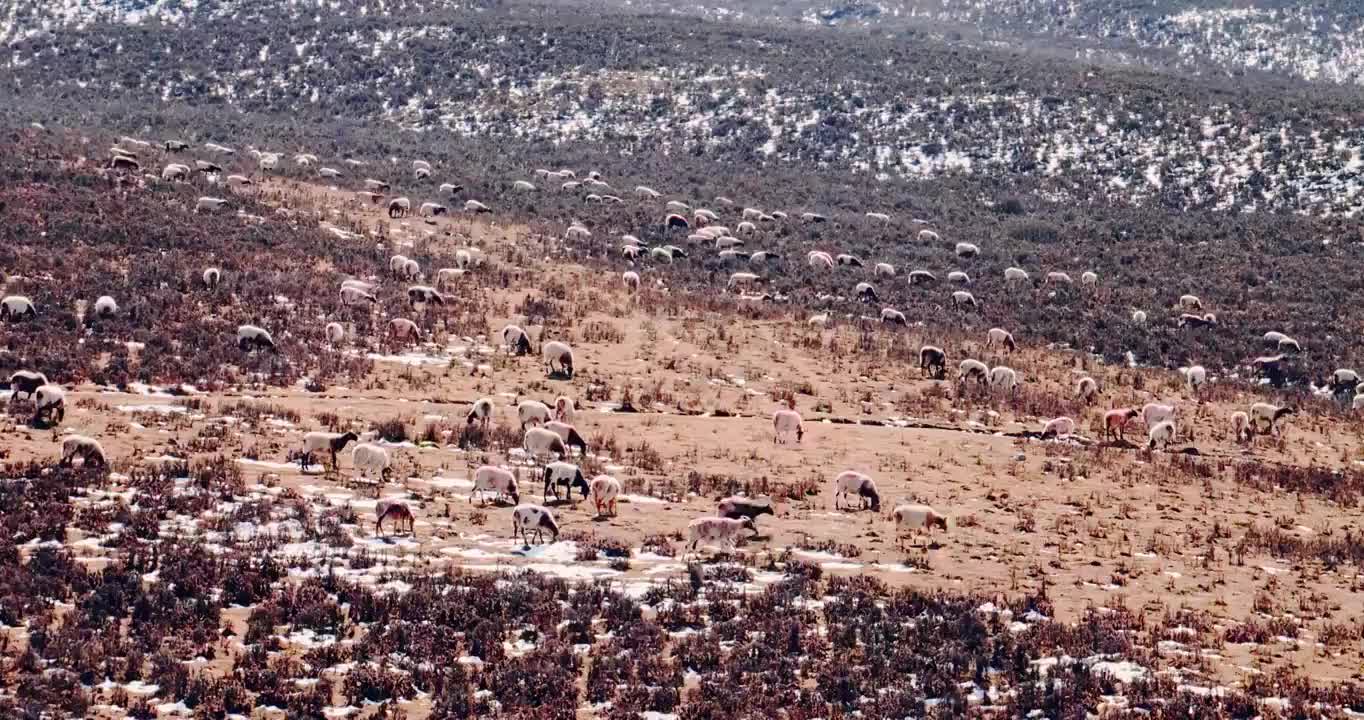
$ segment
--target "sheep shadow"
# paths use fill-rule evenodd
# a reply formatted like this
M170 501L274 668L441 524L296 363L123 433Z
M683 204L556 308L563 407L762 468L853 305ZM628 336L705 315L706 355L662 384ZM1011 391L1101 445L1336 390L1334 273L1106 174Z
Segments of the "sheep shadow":
M571 381L572 377L560 369L548 372L547 379L552 380L567 381Z

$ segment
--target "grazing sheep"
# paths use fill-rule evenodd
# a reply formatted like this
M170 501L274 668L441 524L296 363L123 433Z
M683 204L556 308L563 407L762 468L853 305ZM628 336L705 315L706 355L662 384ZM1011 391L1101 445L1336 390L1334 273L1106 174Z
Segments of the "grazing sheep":
M1017 345L1011 333L1005 329L996 327L989 330L987 334L987 349L993 348L998 345L1008 349L1011 352L1017 350Z
M688 229L690 224L686 217L679 214L673 213L667 215L664 220L664 225L669 228L677 228Z
M1175 419L1176 410L1174 406L1152 402L1144 405L1141 410L1141 416L1145 425L1149 428L1163 421Z
M752 234L757 231L757 227L752 221L742 221L736 225L736 234Z
M1203 309L1203 303L1199 297L1191 294L1185 294L1179 298L1178 303L1180 308L1187 311Z
M564 423L572 424L576 417L576 409L574 401L570 398L566 396L561 396L556 399L554 410L554 420Z
M534 191L537 189L534 184L524 180L518 180L513 183L512 188L513 190L523 192L530 191Z
M1252 360L1251 364L1256 374L1267 378L1274 387L1282 387L1286 381L1283 365L1286 357L1282 354L1272 356L1261 356Z
M223 168L217 164L209 161L195 160L195 171L205 174L220 174L223 172Z
M942 348L930 345L923 345L919 353L921 374L927 373L931 378L942 380L945 376L946 353Z
M1086 376L1081 378L1077 383L1075 396L1079 400L1087 403L1093 400L1097 395L1099 390L1097 382L1091 377Z
M1048 421L1044 426L1040 436L1041 439L1056 438L1067 438L1074 434L1075 428L1075 422L1072 418L1063 416Z
M448 207L442 204L433 202L424 202L419 208L419 216L426 217L443 216L448 214Z
M917 235L917 239L921 242L926 243L936 243L941 241L940 233L927 229L921 229Z
M453 197L464 190L463 186L450 183L444 183L439 186L438 191L442 194Z
M1158 444L1164 449L1168 447L1176 438L1176 428L1175 423L1171 420L1165 420L1158 423L1151 427L1148 433L1148 449L1154 450Z
M553 376L559 372L571 380L574 373L574 355L570 346L564 342L556 341L550 341L542 345L541 352L543 360L547 363L549 375ZM559 368L557 372L555 366L557 362Z
M717 508L717 516L730 519L748 518L756 524L758 517L765 514L776 516L770 498L749 498L741 496L731 496L719 501Z
M237 174L227 175L226 182L230 185L246 186L254 184L252 180L249 177Z
M82 467L87 468L108 466L107 458L101 444L96 439L82 435L70 435L63 439L62 446L62 456L59 464L63 466L69 466L78 455L82 460Z
M1066 273L1057 271L1047 273L1044 283L1049 285L1052 284L1059 284L1072 285L1073 282L1070 276Z
M1277 345L1279 352L1284 353L1299 354L1302 350L1301 346L1298 341L1290 337L1285 337L1280 339Z
M709 223L716 222L718 218L717 214L707 209L702 208L694 210L693 217L698 225L703 225Z
M31 399L38 388L48 384L48 380L44 374L37 372L25 370L18 370L11 374L8 381L3 383L3 387L11 390L10 402Z
M384 448L378 445L370 443L359 443L352 449L352 462L354 469L364 477L387 482L391 467L391 458L389 452Z
M751 273L741 272L732 273L727 284L727 288L732 289L737 286L741 287L746 287L759 281L760 279L758 275Z
M774 438L774 444L781 444L789 442L793 434L798 445L803 439L803 421L801 415L793 408L777 410L773 416Z
M92 318L97 318L101 319L110 318L117 314L119 308L116 301L110 296L105 295L99 297L94 303L92 307Z
M306 466L312 460L312 453L325 450L329 453L332 469L338 466L337 456L350 442L358 440L358 435L353 432L340 433L315 431L305 433L303 451L299 458L301 472L306 470Z
M850 494L859 497L859 509L865 509L869 507L874 512L880 512L880 496L875 483L870 477L860 472L849 470L838 474L834 481L834 491L835 509L842 509L841 504Z
M834 259L829 253L821 251L811 251L807 256L807 263L811 268L824 269L830 269L834 267L835 263Z
M551 544L558 541L559 527L552 512L543 506L531 504L517 505L513 512L513 537L520 537L525 545L530 546L532 535L537 543L543 542L543 531L551 532Z
M239 326L236 334L238 347L243 351L263 348L273 352L277 352L276 346L270 333L264 329L257 326L247 324Z
M873 272L874 277L880 277L884 276L889 277L893 277L896 273L895 267L892 264L884 262L879 262L874 265Z
M553 432L559 436L567 447L572 448L578 448L581 454L586 455L588 450L587 443L574 426L566 422L559 420L552 420L544 424L544 428Z
M1081 276L1081 282L1084 287L1092 288L1097 286L1098 280L1098 275L1092 271L1084 271Z
M45 384L35 389L32 394L34 407L34 414L31 420L31 424L36 426L46 422L54 424L63 422L65 411L65 392L60 386L49 384Z
M191 171L187 165L173 163L164 167L161 173L162 180L167 182L179 180L180 181L188 181Z
M334 179L342 177L343 175L342 171L334 168L326 167L320 167L318 170L318 176L329 179Z
M520 356L527 354L531 351L531 347L528 333L518 326L509 324L502 329L501 336L508 353Z
M410 199L403 197L399 197L389 201L387 208L389 218L398 218L405 217L410 214L410 208L411 204Z
M649 250L650 257L655 260L660 260L671 264L674 258L672 251L665 247L656 247Z
M555 454L560 457L569 457L569 451L564 439L556 432L546 427L533 427L526 430L523 439L523 448L527 453L536 458L549 456Z
M477 422L486 429L491 422L495 411L494 401L490 398L484 397L476 401L471 405L471 409L467 416L467 424L472 425Z
M1196 365L1182 370L1182 374L1190 390L1196 395L1200 389L1207 381L1207 370L1202 366Z
M969 379L974 379L979 383L983 385L989 381L989 368L983 363L973 359L965 359L959 365L959 374L958 383L964 383Z
M388 328L388 335L389 339L403 341L416 340L420 338L421 332L416 323L409 319L403 318L394 318L389 321Z
M967 273L960 271L952 271L947 274L947 281L956 284L967 285L971 285L971 278Z
M565 462L552 462L545 465L543 475L544 488L542 497L545 501L552 490L555 494L556 500L561 499L559 492L560 485L565 489L566 500L572 501L572 490L577 487L580 491L583 499L587 499L589 492L589 486L579 466Z
M409 534L414 534L415 521L410 508L403 502L396 500L381 500L376 503L376 527L375 534L380 535L382 531L382 526L385 520L389 520L391 526L398 532L402 532L404 527Z
M1238 443L1250 440L1254 431L1247 413L1243 411L1236 411L1231 414L1230 421L1236 442ZM1356 400L1360 400L1357 396Z
M1249 414L1252 426L1257 433L1268 432L1277 438L1280 433L1278 424L1281 417L1295 413L1295 409L1291 406L1278 406L1264 402L1257 402L1252 405ZM1267 428L1262 431L1262 427Z
M622 248L622 256L632 260L638 259L639 255L642 250L642 247L637 245L624 245Z
M464 211L478 214L490 214L493 210L484 203L472 199L467 201L464 206Z
M1185 313L1180 315L1178 323L1179 327L1187 327L1200 328L1217 325L1217 319L1215 314L1209 313L1201 316L1194 314Z
M204 196L199 198L196 202L195 209L195 213L206 211L215 211L225 207L228 203L227 199Z
M611 476L605 475L597 475L591 482L590 486L592 499L598 516L603 516L608 510L610 516L616 516L617 497L622 493L622 486L619 480Z
M750 255L749 260L751 266L763 266L770 260L780 260L783 255L770 251L758 251Z
M972 308L978 308L979 304L972 294L967 291L958 290L952 293L952 299L954 306L959 309L965 306L969 306Z
M1128 421L1139 416L1140 410L1133 408L1120 408L1106 412L1104 418L1105 440L1112 438L1125 442L1124 430Z
M769 219L774 220L785 220L788 218L788 214L783 211L773 211L770 215L763 218L761 218L765 220Z
M496 492L495 501L501 500L504 496L508 496L513 504L519 503L519 497L517 479L515 473L510 470L490 465L483 465L476 469L472 476L473 487L468 501L472 503L475 496L479 497L481 504L486 504L486 492L491 491Z
M369 178L368 178L363 181L366 188L374 191L386 193L391 190L391 185L387 182Z
M1025 283L1030 281L1030 275L1023 269L1016 267L1010 267L1005 269L1004 276L1006 283L1011 284Z
M640 185L636 187L635 190L636 195L642 197L647 197L653 199L661 198L661 193L649 187Z
M1143 326L1147 323L1147 312L1140 310L1134 310L1131 315L1131 321L1134 325Z
M979 247L975 244L963 242L958 242L955 247L955 254L961 258L973 258L979 255L980 251Z
M715 250L720 251L741 247L745 244L743 240L730 236L721 236L715 239Z
M859 282L854 289L855 296L861 301L865 303L872 303L881 301L873 286L867 282Z
M345 329L340 323L334 322L328 322L324 330L327 341L333 345L339 343L345 336Z
M989 378L989 383L992 389L996 389L1013 394L1017 393L1019 380L1017 372L1011 368L1004 366L997 366L990 369Z
M25 296L11 295L0 299L0 320L12 320L24 317L37 317L36 308L31 300Z
M819 327L827 327L831 316L826 312L810 316L807 321L807 325ZM883 310L883 321L885 321L886 315L886 310ZM898 313L898 311L891 310L892 313ZM902 319L903 314L899 313Z
M350 306L358 305L365 302L373 304L377 304L377 297L358 286L343 285L339 290L340 300L343 305Z
M124 170L132 172L140 172L141 166L139 162L133 157L127 154L120 152L111 156L106 166L107 169L116 170Z
M877 222L879 222L883 225L888 225L890 218L888 214L877 212L868 212L864 214L868 219Z
M746 518L733 519L718 517L703 517L691 521L688 526L688 549L695 550L702 545L711 545L733 550L743 538L742 531L746 529L753 533L757 531L752 519Z
M879 317L883 323L889 323L898 324L902 326L907 326L907 319L903 312L897 310L892 308L883 308Z
M837 266L862 267L864 266L863 261L856 256L849 254L838 254L835 259Z
M936 277L932 272L925 270L914 270L909 273L908 278L908 284L913 285L917 285L928 284L936 282Z
M827 222L828 218L824 215L812 212L806 212L801 214L801 218L805 221L811 223L822 223Z
M1341 368L1335 370L1331 375L1328 383L1323 383L1323 385L1329 385L1333 394L1339 395L1354 390L1361 382L1360 376L1354 370L1350 369Z
M627 271L623 273L622 278L623 283L629 292L638 292L641 280L639 274L633 271Z
M903 536L907 532L917 536L922 533L926 532L931 536L934 529L939 528L946 532L948 528L948 519L929 506L918 504L905 504L896 507L893 511L892 516L896 528L897 544L903 548Z
M188 150L190 146L187 142L176 140L168 140L163 143L164 150L168 152L183 152Z
M1281 341L1290 337L1281 332L1275 331L1268 331L1261 337L1266 346L1277 348L1280 342Z
M408 288L407 293L409 303L409 307L415 311L419 311L429 304L433 303L441 306L445 306L445 297L432 287L426 286L415 285Z
M210 288L216 288L220 282L221 278L221 271L215 267L211 267L203 270L202 279L204 285Z

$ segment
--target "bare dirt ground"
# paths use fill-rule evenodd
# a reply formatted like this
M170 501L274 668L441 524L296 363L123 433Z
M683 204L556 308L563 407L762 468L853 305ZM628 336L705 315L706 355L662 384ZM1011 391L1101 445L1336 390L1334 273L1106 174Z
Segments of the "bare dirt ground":
M294 491L319 507L348 505L356 511L355 549L332 552L313 546L293 548L324 563L361 548L391 564L440 569L455 565L478 571L526 568L570 578L604 578L633 594L687 571L681 541L675 558L642 551L646 535L685 533L687 522L709 513L732 486L775 495L777 514L759 519L760 535L741 548L751 555L790 550L836 574L870 574L892 585L1014 593L1046 584L1062 621L1116 601L1152 614L1198 609L1231 626L1253 616L1297 619L1301 633L1270 644L1228 644L1210 658L1224 684L1287 665L1324 682L1361 677L1360 645L1327 647L1318 640L1321 624L1354 620L1364 611L1358 567L1274 558L1262 550L1236 550L1249 528L1277 528L1299 539L1361 534L1360 515L1318 494L1254 488L1236 480L1235 466L1246 462L1344 468L1359 457L1358 435L1342 422L1320 417L1290 417L1282 442L1265 436L1246 446L1230 437L1227 416L1252 400L1229 390L1201 403L1172 374L1088 365L1105 391L1080 420L1081 434L1096 442L1036 440L1018 435L1048 419L1021 415L981 392L970 402L957 401L955 383L924 379L911 357L925 337L922 330L878 331L878 342L910 349L877 357L849 352L863 333L851 322L815 329L794 313L784 320L750 320L738 313L668 318L650 310L663 292L644 269L644 290L628 294L615 271L565 265L578 320L572 341L581 371L573 381L548 380L538 357L509 358L493 338L442 337L395 353L356 345L379 361L367 387L210 392L185 398L84 387L69 392L67 417L59 430L5 429L9 459L54 458L65 430L98 436L115 463L113 494L132 467L194 453L236 457L253 491L269 496ZM470 502L470 473L479 463L521 463L516 453L464 451L454 446L471 402L486 395L497 400L497 424L514 427L516 397L553 401L560 394L578 400L577 426L593 448L585 466L620 477L627 492L616 518L594 518L591 501L554 506L567 541L527 549L511 539L511 507ZM346 451L338 473L304 472L288 456L329 412L344 426L366 431L377 421L400 417L414 436L428 426L452 432L450 444L390 444L397 467L379 496L410 500L417 516L414 536L375 537L372 521L375 495L343 481L354 474ZM378 208L359 210L349 195L325 188L282 184L262 189L325 210L344 206L387 228L396 253L404 239L483 247L490 262L475 273L505 270L507 254L545 255L527 229L459 218L389 220ZM1193 455L1101 446L1095 423L1106 409L1152 401L1177 401ZM1074 353L1028 347L1002 360L1023 371L1028 391L1068 395L1076 377ZM900 550L887 512L904 501L926 502L951 517L952 529L917 548ZM881 513L835 510L830 484L846 468L874 476L885 499ZM774 444L770 417L782 392L794 389L806 433L800 445ZM576 558L586 536L616 539L635 551L627 565ZM522 498L539 502L540 486L533 468L523 467ZM533 283L525 279L496 299L514 308ZM72 537L87 561L98 565L102 548ZM514 268L516 277L531 279L553 263ZM1139 420L1128 425L1128 438L1141 444L1146 436ZM617 411L626 388L640 412ZM243 419L241 402L263 410L258 420ZM594 324L612 337L587 339L583 329ZM385 277L381 292L401 292L405 285ZM489 318L493 329L522 317ZM421 700L407 708L421 718Z

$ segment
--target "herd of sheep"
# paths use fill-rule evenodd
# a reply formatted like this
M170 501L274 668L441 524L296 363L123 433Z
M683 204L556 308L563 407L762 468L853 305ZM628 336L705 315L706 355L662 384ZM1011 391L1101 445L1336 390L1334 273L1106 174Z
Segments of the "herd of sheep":
M570 458L589 449L574 424L574 401L562 396L553 407L533 401L520 401L515 410L523 432L523 449L543 470L544 494L590 497L599 516L614 515L622 484L605 474L588 480ZM726 197L714 201L737 221L731 231L718 211L669 200L658 215L664 233L697 246L711 247L725 262L745 262L758 271L781 262L779 252L749 248L765 225L792 221L788 213L737 206ZM473 495L510 499L513 532L527 542L559 536L559 525L550 507L522 502L515 472L487 464L473 472ZM138 180L151 143L123 137L105 166L123 182L184 182L201 173L214 182L240 187L254 182L247 176L227 174L218 162L170 163ZM770 501L735 496L722 500L715 515L693 520L688 527L689 545L733 546L754 529L757 516L774 512ZM393 462L384 446L360 440L356 433L308 432L304 437L299 466L304 469L318 452L336 468L339 453L354 441L351 457L356 472L383 483ZM1139 408L1114 408L1103 416L1104 439L1124 442L1127 424L1139 417L1145 425L1148 448L1165 448L1179 437L1175 406L1153 402ZM11 402L31 402L34 425L61 423L66 393L40 373L21 369L10 376ZM957 385L976 382L994 392L1015 393L1022 378L1013 368L966 357L958 362ZM1258 401L1245 412L1234 412L1229 420L1238 442L1248 440L1255 433L1278 433L1281 419L1295 409ZM539 170L539 182L558 182L562 192L586 192L585 203L625 203L597 172L580 181L572 170ZM835 506L856 497L858 508L881 512L880 494L871 476L847 470L833 479ZM895 506L890 515L899 535L947 528L947 516L923 504ZM686 248L669 242L648 248L636 235L624 234L620 253L629 260L671 263L690 256ZM552 378L572 381L578 360L569 343L541 339L538 353ZM98 439L72 434L62 441L62 463L80 458L89 467L108 463ZM947 273L951 307L963 312L978 311L984 302L967 289L973 280L965 269ZM813 250L805 258L810 267L837 273L841 267L859 275L868 264L856 255ZM773 415L774 441L800 443L804 436L803 422L793 402ZM856 278L852 295L861 302L881 304L881 295L872 281L897 277L898 269L888 262L874 262L870 279ZM1218 322L1197 296L1183 295L1175 308L1180 326L1203 327ZM39 310L27 296L8 296L0 300L0 321L43 322ZM413 528L412 510L402 501L385 500L376 507L376 527ZM338 288L343 305L376 304L379 283L354 277ZM234 339L242 352L278 351L268 328L240 325ZM1263 336L1280 353L1254 361L1268 375L1289 355L1303 352L1294 338L1274 331ZM413 283L406 288L407 306L415 313L447 302L437 287ZM944 348L926 344L918 351L920 370L936 380L945 380L948 357ZM1339 368L1328 381L1333 393L1354 393L1354 407L1364 406L1364 387L1355 371ZM530 332L508 324L499 336L506 353L519 357L533 352ZM772 295L747 295L748 290L766 281L757 271L731 273L726 287L746 300L774 300ZM395 254L383 270L405 282L419 283L424 273L417 261ZM466 249L457 256L458 267L438 270L437 285L476 268L482 259ZM1077 422L1068 416L1045 421L1041 438L1068 438L1076 434ZM1019 347L1012 333L1002 327L987 331L984 347L1010 353ZM416 322L394 317L387 326L391 340L410 341L420 338ZM120 311L117 299L103 295L94 301L86 322L117 316ZM491 397L473 402L467 423L488 425L497 411ZM377 205L392 190L389 182L368 178L358 196ZM1098 401L1102 388L1087 375L1075 383L1075 397L1086 404ZM1208 380L1207 369L1196 365L1180 370L1194 395ZM903 326L910 324L903 311L883 306L878 316L861 320ZM391 197L386 204L389 218L407 217L413 204L408 197ZM960 241L952 246L953 255L966 264L981 254L978 245ZM1003 271L1007 287L1032 283L1032 275L1018 266ZM924 268L906 273L910 286L932 286L938 277ZM280 167L282 154L251 151L262 171ZM205 196L196 201L195 212L216 211L230 204L227 199ZM418 205L420 216L447 216L447 205L429 200ZM1044 286L1073 285L1067 272L1046 272ZM641 268L622 273L627 292L639 292ZM569 240L592 237L592 230L574 221L564 235ZM345 338L344 326L329 321L324 336L334 344ZM434 168L420 159L411 164L415 180L430 178ZM660 200L662 193L641 185L633 193L644 203ZM509 185L512 193L539 192L537 184L521 179ZM220 269L205 268L201 280L210 289L222 279ZM330 180L345 177L346 170L318 166L317 176ZM1093 290L1100 284L1097 273L1083 272L1078 285ZM317 156L301 152L292 158L300 168L317 165ZM942 243L938 232L924 228L917 235L924 244ZM188 143L169 141L162 146L167 154L189 151ZM234 156L232 148L210 143L204 148L216 156ZM463 207L469 213L492 212L483 202L468 200ZM804 223L827 222L825 215L807 212L796 216ZM891 219L886 213L866 212L866 222L885 224ZM809 317L809 325L823 327L831 321L827 312ZM464 188L447 182L440 193L452 198ZM1130 322L1144 325L1148 313L1134 308Z

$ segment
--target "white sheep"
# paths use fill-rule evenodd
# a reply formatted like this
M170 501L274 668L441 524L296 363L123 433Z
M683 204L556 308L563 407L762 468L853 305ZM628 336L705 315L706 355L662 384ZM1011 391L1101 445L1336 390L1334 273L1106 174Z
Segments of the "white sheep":
M414 321L406 318L392 318L388 324L388 337L390 340L405 341L414 341L419 339L421 335L420 329Z
M1277 348L1280 342L1281 341L1290 337L1281 332L1275 331L1267 331L1262 337L1263 341L1267 346Z
M858 257L851 254L844 253L836 256L835 259L837 265L844 267L863 267L864 265L863 261Z
M753 222L745 220L737 224L735 229L736 234L747 235L756 233L757 227Z
M464 211L479 214L488 214L492 212L491 208L485 204L476 200L467 200L464 206Z
M486 493L490 491L495 492L495 501L501 500L503 496L509 496L513 504L519 503L519 496L517 479L515 473L511 470L489 465L483 465L476 469L472 476L473 489L469 498L471 504L475 496L479 497L481 504L486 504Z
M986 348L993 348L999 346L1006 348L1011 352L1017 350L1017 345L1011 333L1003 328L994 327L987 332L987 341Z
M183 181L188 180L191 172L190 168L183 164L173 163L165 166L161 173L161 179L168 182L178 180Z
M896 526L897 544L903 547L903 538L906 532L916 536L926 531L930 536L935 528L939 528L944 531L948 531L948 518L929 506L920 504L904 504L896 507L892 512L892 518Z
M803 439L803 421L801 416L795 409L780 409L773 414L774 444L789 443L794 436L794 443L799 444Z
M807 321L808 325L816 327L826 327L830 320L830 314L827 312L826 312L810 316Z
M1247 413L1243 411L1236 411L1231 414L1230 421L1236 442L1242 442L1250 439L1253 435L1253 430ZM1358 396L1354 399L1358 402L1363 396Z
M228 203L227 199L206 196L202 196L196 202L194 212L215 211L225 207Z
M1334 394L1341 394L1354 389L1361 383L1360 375L1351 369L1343 368L1338 368L1331 375L1328 384Z
M1176 409L1173 405L1168 405L1152 402L1144 405L1141 410L1141 416L1144 424L1149 428L1163 421L1175 419Z
M355 470L363 477L387 482L391 467L391 457L387 449L373 443L359 443L352 449L352 463Z
M1014 369L1004 366L996 366L990 369L989 378L989 383L992 389L996 389L1008 393L1016 394L1019 381L1018 374Z
M434 288L428 286L418 285L413 285L408 288L407 293L410 309L419 312L425 309L427 305L432 303L442 306L446 305L446 298Z
M338 169L327 167L319 167L318 172L319 176L324 178L333 179L342 177L343 173Z
M833 258L829 253L821 251L811 251L807 256L807 262L810 267L818 269L830 269L834 267L835 263Z
M883 323L897 324L903 326L907 326L907 319L903 312L892 308L883 308L879 317Z
M764 266L770 260L780 260L782 255L778 253L770 251L759 251L751 254L749 258L750 265L757 267Z
M551 543L557 542L559 527L552 512L548 508L538 505L526 504L517 506L513 512L513 537L519 536L525 544L529 547L532 535L537 543L543 540L542 532L547 531L551 533Z
M39 387L49 384L48 379L43 373L25 370L18 370L11 374L6 386L11 390L10 402L31 399Z
M1198 310L1203 310L1203 304L1201 300L1198 296L1190 294L1181 295L1178 301L1180 308L1187 311Z
M727 284L727 288L732 289L736 287L745 288L759 281L759 276L753 273L741 272L732 273Z
M528 334L525 330L518 326L509 324L502 329L501 335L504 346L509 354L524 355L530 352L531 348Z
M1268 432L1277 437L1280 433L1278 423L1281 417L1295 413L1295 408L1288 406L1278 406L1264 402L1257 402L1252 405L1249 413L1252 426L1258 433Z
M345 329L339 322L328 322L325 327L325 337L330 344L335 345L345 338Z
M517 191L526 192L534 191L538 188L532 183L524 180L518 180L513 183L512 188Z
M1280 339L1277 345L1279 352L1296 354L1301 353L1302 349L1300 343L1295 339L1291 337L1285 337Z
M927 229L921 229L917 235L917 239L921 242L926 243L936 243L941 241L940 235L935 231Z
M1196 395L1200 389L1207 381L1207 370L1202 366L1196 365L1183 369L1181 372L1190 390Z
M257 326L246 324L238 327L236 334L238 347L244 351L263 348L274 352L278 351L270 333L266 330Z
M874 265L873 273L874 277L883 277L881 276L891 277L895 276L896 272L895 268L892 264L884 262L879 262Z
M387 206L387 213L390 218L399 218L408 216L410 214L411 202L409 198L405 197L399 197L390 200Z
M688 548L694 550L703 545L710 545L733 550L744 537L742 533L745 529L756 533L756 528L751 518L732 519L717 517L702 517L688 523Z
M559 491L562 486L569 501L573 501L572 492L574 488L579 489L584 500L589 495L589 486L579 466L568 462L551 462L544 465L543 479L544 487L541 499L548 500L549 492L554 492L556 499L560 499Z
M907 275L908 284L915 285L927 284L936 282L936 277L932 272L925 270L913 270Z
M581 454L586 455L588 451L587 443L574 426L561 420L556 419L545 423L543 428L553 432L559 436L567 448L578 448Z
M549 457L556 454L560 457L569 457L569 451L564 439L556 432L548 427L549 423L544 427L533 427L526 430L523 439L523 449L534 458Z
M855 296L861 301L870 303L875 302L879 302L880 298L872 284L867 282L860 282L855 285L854 292Z
M373 304L377 304L377 297L358 286L344 285L339 290L340 300L343 305L350 306L358 305L367 302Z
M935 379L944 379L946 370L946 353L943 348L930 345L923 345L919 352L921 375L926 372L929 376Z
M983 363L977 360L971 359L964 359L959 365L959 372L958 383L964 383L970 379L974 379L981 384L988 383L990 374L988 367Z
M622 484L616 478L606 475L597 475L591 482L590 487L591 495L598 517L608 514L614 517L617 513L617 500L622 491Z
M1044 424L1040 437L1043 439L1054 438L1067 438L1074 434L1076 424L1072 418L1063 416L1051 420Z
M1147 312L1140 310L1134 310L1131 315L1131 321L1134 325L1143 326L1147 323Z
M215 267L209 267L202 272L202 281L204 285L210 288L217 287L221 279L221 271Z
M453 196L462 190L462 187L451 183L442 183L437 190L443 195Z
M1099 390L1097 381L1091 377L1086 376L1079 379L1077 383L1075 396L1079 400L1085 402L1092 401L1097 395Z
M1004 272L1004 277L1007 284L1014 284L1025 283L1030 280L1030 274L1021 268L1015 267L1007 267Z
M358 440L358 434L351 432L340 433L317 431L311 431L304 434L303 451L299 458L301 472L306 470L306 466L312 460L312 453L320 451L326 451L330 458L332 468L338 468L338 454L351 442Z
M11 295L0 299L0 319L11 320L23 317L36 317L37 313L34 303L27 296Z
M92 315L96 318L108 318L112 317L118 313L119 307L116 301L111 296L105 295L97 298L92 307Z
M622 278L623 283L629 292L638 292L641 280L639 274L633 271L627 271L623 273Z
M34 408L34 413L31 423L36 426L46 421L55 424L63 421L65 412L65 392L61 387L51 384L46 384L39 387L32 393Z
M967 273L960 271L952 271L948 273L947 278L948 282L956 284L967 285L971 285L971 278Z
M575 364L573 350L568 344L558 341L551 341L543 344L541 350L542 357L548 366L548 372L552 376L560 372L569 379L573 378ZM559 367L556 371L556 362Z
M95 467L108 467L107 459L103 447L96 439L82 435L70 435L63 439L62 446L62 456L59 464L64 466L69 465L78 455L82 460L82 467L88 468Z
M448 215L448 207L443 204L427 201L429 202L423 202L419 208L418 215L424 217L431 217Z
M870 220L881 223L883 225L888 225L891 217L887 214L878 212L868 212L864 215Z
M661 193L649 187L640 185L636 187L635 190L636 195L642 197L647 197L653 199L661 198Z
M1175 423L1171 420L1165 420L1155 424L1148 432L1148 449L1154 450L1159 445L1164 449L1170 444L1175 441L1177 432Z
M869 507L874 512L880 512L880 496L876 484L872 478L865 474L847 469L834 478L834 493L835 509L841 509L841 502L851 495L859 497L859 509L865 509Z
M1066 272L1053 271L1047 273L1045 280L1045 284L1059 284L1072 285L1073 282L1070 276Z
M470 411L467 416L467 424L472 425L477 422L482 428L486 429L492 421L495 410L493 398L483 397L472 403Z
M1099 279L1097 274L1092 271L1084 271L1081 276L1081 282L1083 286L1090 288L1096 287Z
M975 244L963 242L958 242L955 247L955 253L958 257L965 258L970 258L978 256L980 252L979 247Z
M629 244L622 246L622 256L631 260L637 259L643 249L642 246L636 245L630 245Z
M954 307L959 309L966 306L977 309L979 305L973 294L967 291L959 290L953 292L951 295Z

